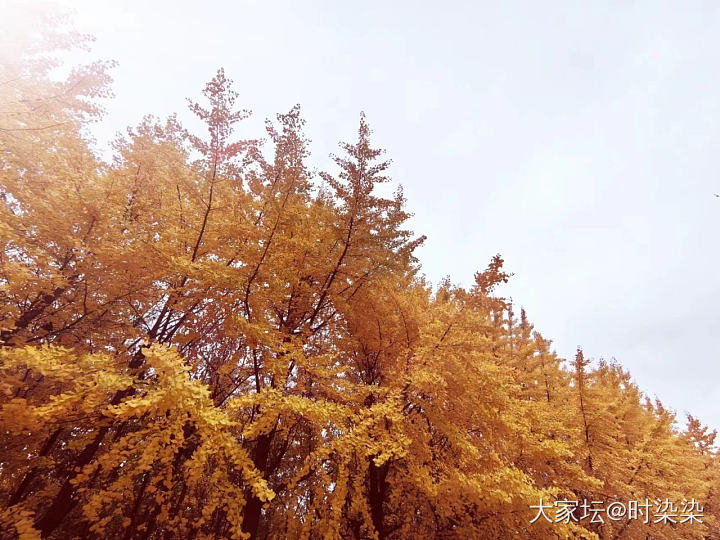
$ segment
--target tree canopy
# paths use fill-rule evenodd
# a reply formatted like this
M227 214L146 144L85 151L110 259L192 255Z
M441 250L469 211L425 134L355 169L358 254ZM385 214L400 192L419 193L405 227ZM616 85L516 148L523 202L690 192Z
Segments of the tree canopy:
M645 397L617 363L589 362L581 351L565 365L545 338L494 289L510 278L497 255L468 288L446 281L434 288L423 278L415 252L425 238L411 233L403 191L384 197L376 187L389 181L387 165L363 114L352 142L342 143L333 170L314 175L299 105L267 122L264 138L240 140L233 130L250 113L238 108L232 82L221 68L189 108L208 129L204 135L189 133L177 119L148 117L116 140L111 161L94 153L87 127L101 112L98 100L109 95L108 63L77 67L61 80L52 74L57 50L83 44L85 39L49 21L54 45L29 39L11 55L0 51L0 527L8 537L195 538L720 538L719 462L713 433L692 417L680 428L672 412ZM704 510L700 523L656 520L534 520L539 505L570 501L650 501L652 505L693 500Z

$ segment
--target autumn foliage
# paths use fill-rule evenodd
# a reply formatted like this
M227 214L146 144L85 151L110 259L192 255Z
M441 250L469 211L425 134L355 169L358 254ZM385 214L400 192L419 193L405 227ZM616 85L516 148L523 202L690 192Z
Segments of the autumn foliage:
M9 538L525 538L718 538L720 469L713 434L692 417L682 429L662 404L646 399L620 365L577 358L565 365L522 313L493 291L509 278L498 255L467 289L444 282L433 288L423 279L414 251L424 240L406 229L408 215L402 191L384 197L387 166L363 115L353 141L341 144L333 170L317 175L311 169L299 106L269 122L263 140L239 140L232 129L249 114L238 108L230 80L219 70L190 109L208 128L203 135L191 135L174 117L163 121L149 117L116 140L112 161L97 157L86 126L100 113L97 100L108 94L107 64L84 65L60 80L51 76L55 50L28 40L23 54L0 51L0 535ZM695 498L704 505L703 523L680 525L625 520L598 524L530 522L539 499L627 500ZM83 38L58 32L54 41L70 48Z

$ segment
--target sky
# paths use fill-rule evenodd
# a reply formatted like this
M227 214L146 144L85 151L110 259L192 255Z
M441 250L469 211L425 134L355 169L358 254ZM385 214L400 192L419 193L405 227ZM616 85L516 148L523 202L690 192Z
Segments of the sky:
M236 84L239 103L255 112L246 125L248 135L259 133L264 120L301 103L315 163L325 169L338 141L354 139L360 111L366 112L377 145L386 148L394 181L402 184L413 216L410 227L429 238L418 253L426 276L435 283L448 274L456 284L468 285L495 253L501 253L514 278L499 291L527 310L529 318L565 359L581 344L587 357L615 359L628 369L642 390L682 416L687 412L720 429L720 274L719 270L720 187L720 4L711 1L499 2L400 2L212 1L198 2L62 0L61 4L76 9L76 28L96 35L93 57L116 60L114 92L106 118L92 129L101 146L149 112L162 117L177 111L180 119L193 126L184 98L198 98L204 85L221 65Z

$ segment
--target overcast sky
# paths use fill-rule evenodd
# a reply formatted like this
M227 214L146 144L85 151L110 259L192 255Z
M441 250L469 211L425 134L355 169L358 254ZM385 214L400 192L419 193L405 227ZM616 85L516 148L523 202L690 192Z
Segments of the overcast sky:
M220 65L235 82L241 105L255 111L247 132L260 131L263 119L301 103L306 118L315 163L324 167L338 140L354 138L361 109L367 113L377 144L388 149L394 179L404 186L415 232L429 236L419 254L427 277L435 283L447 274L458 284L469 285L476 270L484 268L493 254L501 253L514 277L502 292L527 309L529 317L563 357L571 357L578 344L593 358L615 358L630 371L642 389L682 415L687 411L720 428L719 240L720 191L720 15L715 2L379 2L227 1L185 2L62 0L77 9L77 28L96 35L95 56L117 60L113 100L107 118L94 129L100 145L147 113L163 116L177 111L183 121L189 118L184 97L196 97Z

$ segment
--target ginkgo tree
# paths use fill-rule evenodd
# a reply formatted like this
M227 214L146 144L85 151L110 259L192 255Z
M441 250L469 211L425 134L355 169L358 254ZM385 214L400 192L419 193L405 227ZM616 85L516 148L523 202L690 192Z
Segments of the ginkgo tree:
M265 136L247 140L235 136L235 127L251 113L239 108L231 80L221 68L189 106L207 132L192 134L173 116L164 120L149 116L115 140L110 161L96 155L87 127L101 113L98 100L109 95L108 63L75 68L64 81L50 75L58 52L84 42L57 20L47 21L52 43L17 37L23 48L0 62L0 527L8 538L517 538L716 538L720 472L713 433L691 416L683 429L660 403L648 401L618 364L587 361L582 352L566 366L526 316L494 291L510 277L498 255L467 289L446 280L434 288L424 280L415 252L425 238L408 231L409 212L401 189L386 197L389 164L373 144L368 119L362 114L355 139L341 145L332 170L314 175L299 105L267 122ZM533 520L537 503L567 500L641 500L697 499L705 506L702 524Z

